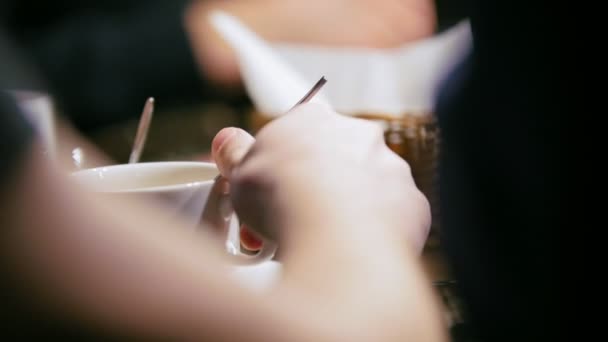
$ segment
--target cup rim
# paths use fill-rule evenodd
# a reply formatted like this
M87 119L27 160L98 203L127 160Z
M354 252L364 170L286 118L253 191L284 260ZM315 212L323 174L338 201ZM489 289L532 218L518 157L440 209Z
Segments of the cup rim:
M71 173L71 177L79 177L77 176L95 172L109 172L109 171L133 168L139 169L153 167L155 166L161 168L166 167L193 168L213 169L219 176L219 169L215 163L198 161L158 161L154 162L141 162L130 164L126 163L122 164L114 164L78 170ZM185 186L192 187L214 183L216 176L212 179L202 181L186 182L168 185L157 186L118 190L95 190L100 193L153 193L176 191L181 189Z

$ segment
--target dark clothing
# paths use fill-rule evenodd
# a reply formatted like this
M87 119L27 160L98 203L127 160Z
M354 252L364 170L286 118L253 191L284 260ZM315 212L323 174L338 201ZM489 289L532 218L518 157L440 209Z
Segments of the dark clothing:
M19 61L23 58L10 43L0 27L0 189L2 189L6 181L15 170L19 161L23 156L27 147L33 136L33 131L31 125L27 122L26 117L21 112L14 100L4 91L8 89L35 89L40 87L40 83L32 74L28 68Z
M434 0L435 4L437 20L437 32L442 32L452 27L462 20L468 17L471 11L471 0Z
M474 2L471 21L474 50L449 78L443 89L436 108L442 132L440 187L443 242L476 333L483 341L540 341L557 332L556 284L557 280L557 227L566 220L565 187L570 175L566 174L563 152L580 141L569 140L564 126L570 101L575 101L574 94L564 95L560 78L577 66L572 61L568 65L560 59L566 55L569 44L558 42L562 27L567 27L568 20L557 20L553 7L542 7L540 1L479 1Z
M206 83L195 63L187 36L184 30L183 17L188 0L155 1L121 0L107 0L103 1L77 0L43 1L31 0L1 0L0 5L0 23L4 24L8 34L21 49L46 82L61 112L67 115L78 128L84 131L130 118L138 118L146 98L155 96L160 107L167 108L191 104L219 96L212 86Z
M32 128L21 113L15 102L4 93L0 91L0 188L6 186L5 182L12 178L13 174L17 169L19 162L24 155L33 134Z

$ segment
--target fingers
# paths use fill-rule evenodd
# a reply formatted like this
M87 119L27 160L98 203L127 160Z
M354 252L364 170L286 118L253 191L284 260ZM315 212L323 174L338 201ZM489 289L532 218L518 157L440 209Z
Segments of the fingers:
M240 228L240 232L239 237L240 237L241 247L248 251L253 252L257 252L261 250L263 246L263 242L259 236L250 228L246 224L242 224Z
M214 138L212 144L212 152L213 158L217 164L222 176L229 180L233 169L240 163L242 159L249 150L255 141L253 137L242 129L230 127L221 130ZM246 225L242 225L240 233L241 246L247 250L253 252L259 251L262 247L262 240Z
M217 133L212 142L212 155L223 177L230 179L231 173L235 166L237 166L249 150L255 141L255 139L247 132L239 128L230 127L223 129Z

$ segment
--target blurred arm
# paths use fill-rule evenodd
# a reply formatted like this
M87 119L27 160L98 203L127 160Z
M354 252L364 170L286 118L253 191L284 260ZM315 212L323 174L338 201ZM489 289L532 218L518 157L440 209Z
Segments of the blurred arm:
M265 318L264 303L236 287L220 269L221 259L213 253L208 241L180 229L178 223L131 203L108 203L80 191L42 157L38 147L34 144L11 187L2 196L3 217L2 260L9 266L5 271L18 287L27 287L26 295L35 305L34 310L49 311L51 317L62 317L72 322L136 336L183 338L188 337L233 337L238 340L244 340L246 336L237 336L226 324L233 322L234 304L256 307L260 318ZM255 323L254 319L243 321L243 332L250 331Z
M48 165L33 148L11 190L5 192L2 199L4 227L2 259L10 264L11 278L29 289L28 296L42 307L75 323L90 324L101 329L135 336L183 338L210 338L216 340L335 340L343 338L365 340L369 337L441 336L441 330L433 319L433 302L424 286L423 277L413 255L401 252L407 248L401 244L386 245L384 238L372 239L367 233L370 225L354 222L340 222L349 228L350 236L335 228L336 220L320 221L312 236L300 232L297 247L286 254L285 276L270 296L256 296L236 284L222 267L222 261L205 239L187 233L172 221L133 205L110 204L81 192Z
M2 216L0 224L3 228L1 257L3 273L38 309L52 317L63 317L73 327L78 324L126 336L224 340L354 341L383 340L441 340L442 332L431 294L414 255L405 243L369 231L371 221L381 230L384 220L348 220L342 214L332 217L324 214L311 230L307 222L296 219L285 225L285 231L294 231L285 255L284 276L273 290L265 295L257 295L241 287L229 276L222 259L204 237L193 235L155 210L132 203L109 203L80 190L42 156L38 145L34 143L28 149L1 196ZM306 207L311 199L294 194L293 207Z

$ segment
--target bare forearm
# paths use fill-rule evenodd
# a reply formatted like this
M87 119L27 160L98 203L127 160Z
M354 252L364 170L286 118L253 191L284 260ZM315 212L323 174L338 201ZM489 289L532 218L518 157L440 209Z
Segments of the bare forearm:
M59 174L54 174L42 158L33 156L29 160L20 179L16 184L17 194L11 203L12 210L3 239L3 259L11 261L11 269L19 280L32 284L38 301L49 307L59 307L62 315L83 323L89 323L112 330L146 336L193 337L204 333L209 337L237 337L241 331L224 326L233 320L235 308L225 303L238 303L245 308L257 307L260 318L264 317L264 308L259 299L238 288L220 268L221 260L210 251L210 244L177 227L170 221L149 211L143 212L134 207L129 210L110 205L77 190ZM252 320L238 323L245 331L251 331L256 322Z
M307 234L299 234L286 255L283 278L272 293L265 296L253 294L238 286L223 268L223 259L213 252L208 241L179 229L176 223L135 206L121 207L107 203L80 191L60 174L55 172L42 157L32 152L15 187L15 197L2 199L9 215L3 216L3 225L9 228L3 237L2 258L10 261L12 273L22 281L32 284L33 296L46 306L59 308L60 313L81 323L87 323L128 335L196 339L205 338L227 340L334 340L339 338L389 340L412 336L419 340L439 340L441 335L434 303L413 255L399 243L369 234L369 225L341 220L326 220ZM351 232L344 236L346 226Z

